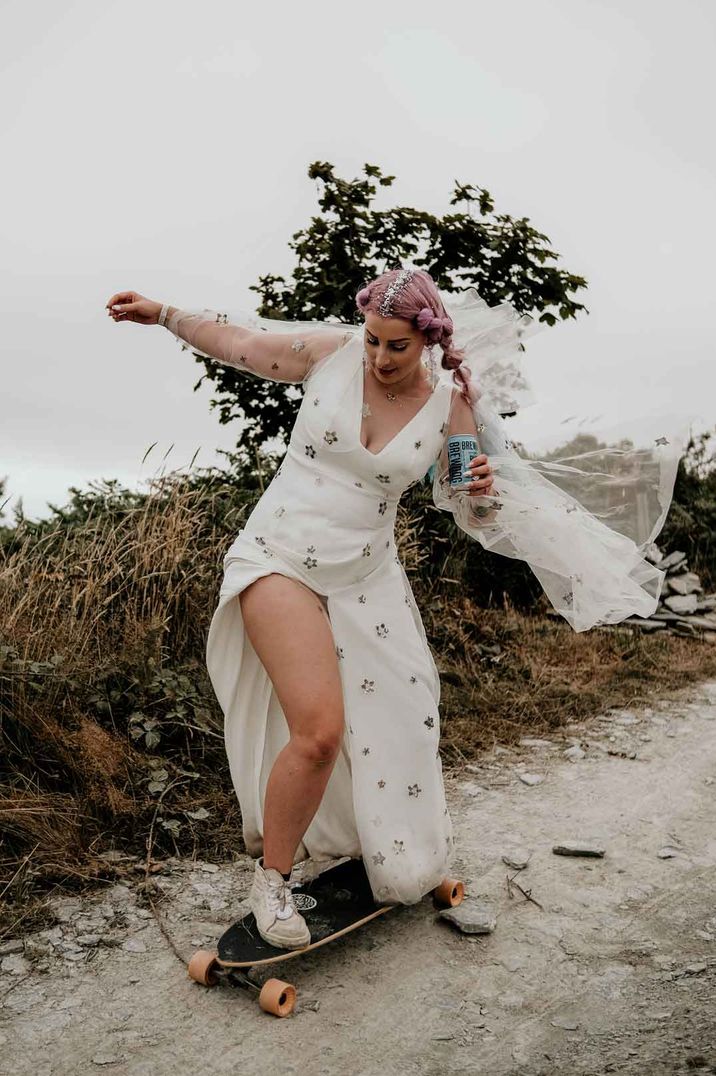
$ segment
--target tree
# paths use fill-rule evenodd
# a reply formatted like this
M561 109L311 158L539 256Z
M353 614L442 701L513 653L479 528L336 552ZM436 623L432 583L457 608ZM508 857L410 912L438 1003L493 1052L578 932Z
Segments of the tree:
M442 217L406 206L380 211L372 205L378 186L390 187L396 177L383 174L377 165L364 164L365 177L348 181L338 177L329 162L313 162L307 174L321 185L319 200L320 213L288 243L298 259L290 280L271 274L262 275L251 289L260 296L259 316L306 320L335 320L355 324L361 321L353 296L370 279L406 260L428 271L443 292L459 292L472 285L491 306L507 298L519 313L539 314L539 321L552 325L587 309L570 295L586 285L586 280L550 264L561 257L548 247L548 237L532 228L528 219L494 213L494 202L488 190L456 182L449 205L463 207ZM268 438L287 439L302 395L295 387L245 377L231 368L197 356L205 371L195 388L210 379L217 388L210 405L218 410L222 425L241 417L246 422L235 459L246 464Z

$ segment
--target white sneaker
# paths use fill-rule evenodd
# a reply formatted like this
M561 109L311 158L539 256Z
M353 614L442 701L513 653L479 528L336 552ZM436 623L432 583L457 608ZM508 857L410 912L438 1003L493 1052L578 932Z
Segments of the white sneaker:
M291 949L304 947L310 944L310 931L303 917L294 906L291 887L278 870L271 868L263 869L263 856L256 861L254 880L249 896L249 906L255 917L258 931L262 938L273 946Z

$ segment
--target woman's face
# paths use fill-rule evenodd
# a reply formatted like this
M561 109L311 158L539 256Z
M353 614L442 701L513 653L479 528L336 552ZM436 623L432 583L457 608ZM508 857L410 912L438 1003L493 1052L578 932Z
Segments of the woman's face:
M368 312L365 317L364 345L371 370L378 381L387 385L410 384L414 382L416 374L424 381L424 374L421 368L421 357L426 344L425 334L414 326L409 320L401 318L386 318L373 312Z

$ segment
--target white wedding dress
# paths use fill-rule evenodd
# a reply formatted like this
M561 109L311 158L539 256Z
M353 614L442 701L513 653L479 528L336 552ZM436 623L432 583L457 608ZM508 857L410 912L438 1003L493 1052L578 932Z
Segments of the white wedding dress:
M376 900L414 903L446 876L452 845L452 829L444 794L439 747L440 682L408 579L396 551L394 534L397 506L403 490L423 477L441 449L453 389L445 382L377 455L361 445L363 370L361 336L350 335L346 343L311 372L283 462L226 555L224 580L207 647L209 674L226 718L225 729L228 758L241 809L246 848L255 856L262 853L262 808L269 772L289 733L275 690L244 631L238 593L256 578L275 571L301 580L324 600L332 628L343 688L346 727L342 746L322 800L296 854L296 859L362 855ZM320 397L327 388L344 396L345 406L326 428Z
M436 506L452 512L458 525L487 548L528 560L554 604L576 630L654 611L663 574L645 561L633 539L600 521L572 495L588 492L596 480L594 467L549 464L550 479L565 477L561 487L546 478L547 465L524 465L504 436L503 423L483 401L474 408L470 429L453 420L458 392L448 371L432 378L433 393L377 454L362 445L365 381L362 327L241 317L243 328L230 323L226 314L177 310L166 327L196 352L258 377L303 384L304 394L281 466L226 553L224 578L207 642L207 667L225 718L226 749L233 783L240 803L246 849L255 856L262 854L263 808L266 785L274 760L288 739L288 726L275 690L244 629L238 594L258 577L275 572L300 580L323 601L331 624L344 695L345 727L343 743L320 805L297 850L294 859L362 856L376 901L415 903L448 875L453 833L444 793L440 755L440 680L408 579L397 552L394 531L400 495L434 468L433 493ZM493 464L503 465L494 482L500 497L476 498L449 488L445 444L450 433L473 433ZM506 392L504 371L516 354L515 313L505 318L505 308L488 308L478 297L478 306L463 308L491 321L491 331L479 331L480 353L500 356L500 399ZM651 468L652 507L645 541L659 529L668 506L674 468L659 463ZM316 361L303 361L314 350L322 353ZM323 332L323 347L312 347ZM618 504L626 502L620 485Z

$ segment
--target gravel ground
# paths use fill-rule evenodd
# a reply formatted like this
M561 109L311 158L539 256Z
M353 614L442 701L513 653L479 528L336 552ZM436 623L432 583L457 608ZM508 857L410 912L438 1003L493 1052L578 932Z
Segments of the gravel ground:
M516 748L497 748L446 781L456 835L454 873L465 881L469 896L463 908L472 917L494 920L494 930L468 936L438 916L430 900L400 909L332 945L272 969L298 985L295 1014L281 1021L262 1012L251 995L225 982L211 990L192 983L131 881L137 872L89 897L55 900L56 927L0 943L0 1072L40 1076L108 1071L118 1074L296 1073L368 1076L389 1074L519 1076L602 1074L716 1073L716 686L715 682L700 685L648 709L613 711L544 739L524 739ZM245 857L230 865L168 860L154 879L164 895L160 907L167 931L185 960L198 948L212 948L219 932L242 911L253 864ZM559 856L552 849L569 840L603 848L604 856ZM527 866L509 867L502 856Z

